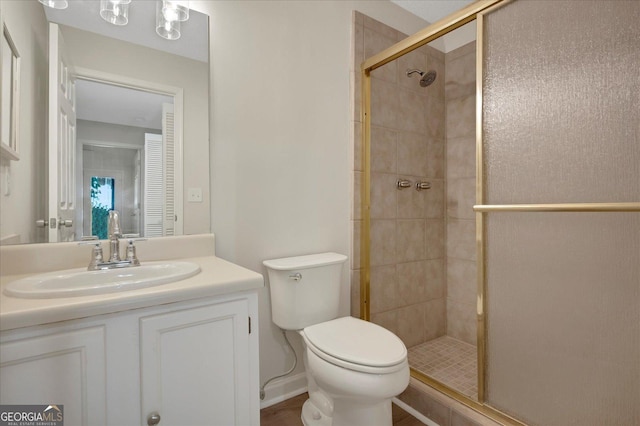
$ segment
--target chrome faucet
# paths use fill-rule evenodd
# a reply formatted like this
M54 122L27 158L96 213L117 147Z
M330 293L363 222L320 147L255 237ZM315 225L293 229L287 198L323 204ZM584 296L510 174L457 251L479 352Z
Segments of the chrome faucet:
M78 244L83 245L90 244L94 246L88 270L99 270L119 268L134 266L140 266L140 262L137 257L134 242L137 241L145 241L147 238L139 238L139 234L122 234L120 224L119 212L115 210L109 211L108 226L108 236L110 253L106 263L103 259L103 254L100 242L94 241L87 241ZM122 237L128 240L125 259L121 259L119 243Z
M109 211L108 224L108 233L110 252L108 260L110 262L120 262L121 260L119 252L119 240L122 236L120 225L119 211L115 210Z

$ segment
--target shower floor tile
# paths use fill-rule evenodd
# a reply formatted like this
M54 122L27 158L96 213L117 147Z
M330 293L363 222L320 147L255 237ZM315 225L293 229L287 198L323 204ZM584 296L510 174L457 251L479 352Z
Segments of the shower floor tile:
M477 399L477 347L448 336L444 336L409 348L408 353L409 363L411 367L455 390L474 399Z

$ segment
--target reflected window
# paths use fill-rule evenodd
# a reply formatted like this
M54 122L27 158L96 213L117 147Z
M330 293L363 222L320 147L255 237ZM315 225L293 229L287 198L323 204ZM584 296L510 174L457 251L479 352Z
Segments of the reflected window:
M111 177L106 177L92 176L90 189L92 217L91 222L91 234L96 236L100 239L106 239L108 236L108 219L109 211L115 209L115 178Z

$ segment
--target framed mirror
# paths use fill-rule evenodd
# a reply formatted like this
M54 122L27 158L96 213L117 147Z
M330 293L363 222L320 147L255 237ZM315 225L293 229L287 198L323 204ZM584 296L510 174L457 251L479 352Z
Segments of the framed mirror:
M1 75L1 103L0 118L1 116L0 131L1 136L0 145L0 153L3 159L14 161L19 161L17 128L20 93L19 87L20 65L20 56L7 26L3 24L3 29L0 50L0 55L2 64L0 65Z
M0 184L3 189L0 228L0 244L71 241L102 234L95 234L93 222L98 210L91 207L98 200L96 190L109 192L103 182L112 182L113 204L106 207L119 209L129 232L149 236L209 233L209 47L209 16L191 9L188 21L182 23L179 40L167 40L156 35L156 1L137 1L130 4L127 26L112 25L100 17L100 1L90 0L69 2L68 9L56 10L42 6L37 0L16 2L0 2L0 19L11 27L19 28L13 38L22 55L21 75L25 76L22 93L18 129L21 133L21 161L10 164L3 160ZM147 150L154 146L153 137L147 142L146 134L163 136L158 153L161 166L153 168ZM172 125L172 136L163 131L162 104L171 105L172 114L165 107L164 122ZM204 194L201 198L186 202L186 191ZM145 179L145 168L161 172ZM147 195L152 186L156 190L154 198ZM154 107L148 103L150 98L156 98ZM67 112L61 112L65 102L69 107Z

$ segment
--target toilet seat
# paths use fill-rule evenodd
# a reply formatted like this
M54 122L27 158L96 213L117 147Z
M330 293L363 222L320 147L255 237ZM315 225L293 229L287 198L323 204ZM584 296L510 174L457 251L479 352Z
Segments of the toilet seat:
M395 372L405 367L407 358L407 351L402 341L395 335L382 327L372 323L351 317L344 317L306 327L302 333L308 348L319 357L332 364L355 371L376 374L386 374Z

